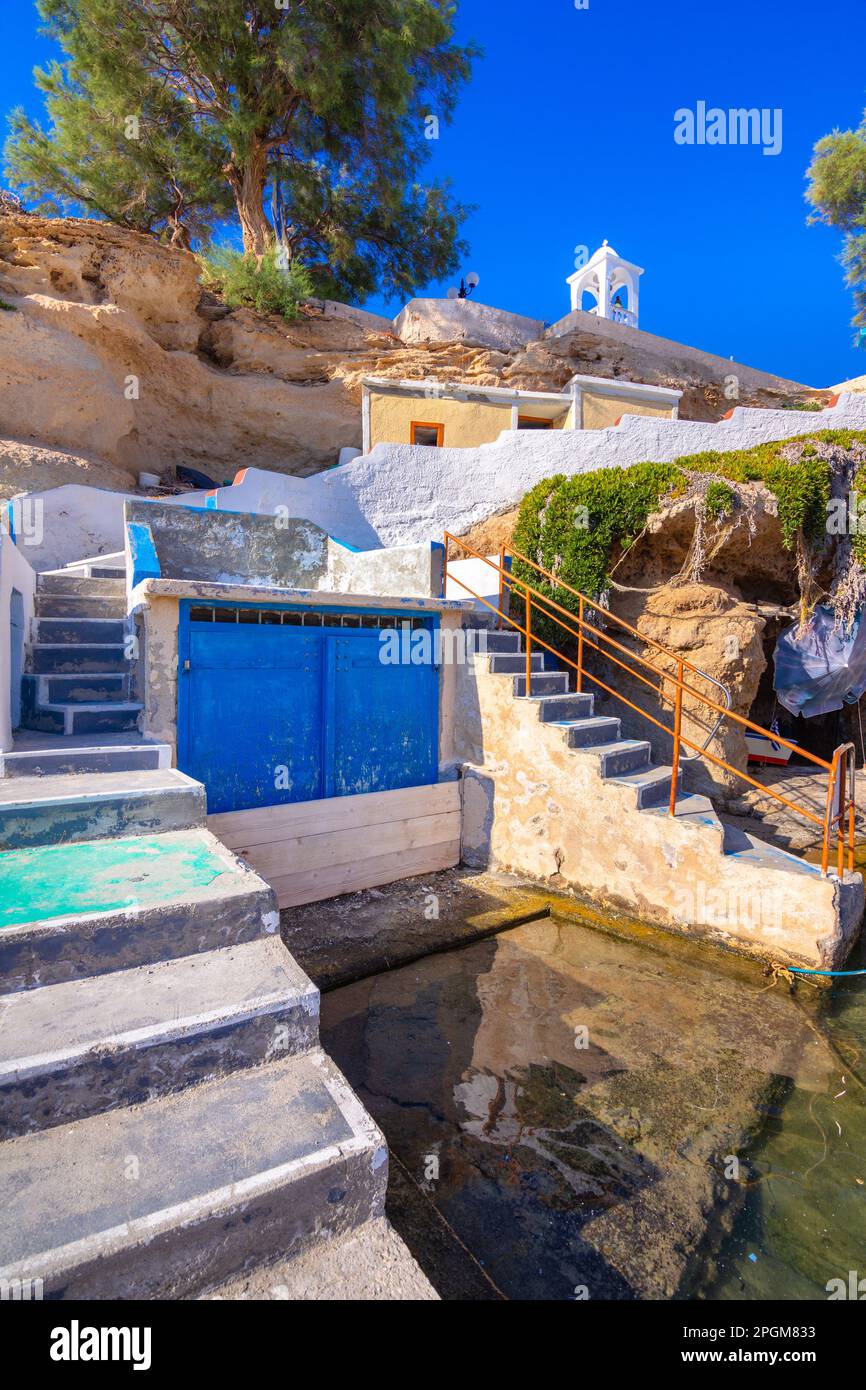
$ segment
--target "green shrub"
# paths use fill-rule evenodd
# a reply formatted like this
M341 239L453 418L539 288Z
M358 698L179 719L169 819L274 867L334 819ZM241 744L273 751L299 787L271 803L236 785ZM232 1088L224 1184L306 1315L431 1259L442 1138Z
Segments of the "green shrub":
M543 481L524 497L514 535L514 548L584 594L596 598L608 587L608 569L614 545L625 548L638 536L664 496L685 490L686 482L683 472L671 464L643 463L627 469L607 468L571 477L560 475ZM523 579L573 612L578 611L578 599L539 577L531 567L516 559L513 568L515 576Z
M9 312L15 312L17 307L0 298L0 311Z
M714 481L707 488L704 498L704 503L707 517L715 521L732 514L734 503L734 494L731 488L725 483Z
M781 409L810 412L819 412L823 410L824 406L821 402L811 400L807 401L803 401L783 402Z
M297 319L300 301L312 294L313 286L309 273L299 262L292 262L285 270L278 262L277 248L270 249L260 262L254 255L246 255L227 247L218 247L207 257L201 257L202 281L207 288L219 294L230 308L249 307L263 314L280 314L288 320Z

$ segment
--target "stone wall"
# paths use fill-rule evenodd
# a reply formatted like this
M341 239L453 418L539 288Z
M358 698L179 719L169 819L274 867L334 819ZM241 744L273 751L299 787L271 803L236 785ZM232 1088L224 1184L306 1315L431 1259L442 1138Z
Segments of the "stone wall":
M407 344L460 341L507 352L522 348L532 341L541 338L544 332L544 322L492 307L471 299L412 299L393 321L394 334Z
M770 848L746 857L724 851L723 825L712 815L671 818L664 810L638 811L633 787L602 779L597 758L590 750L569 750L563 729L539 721L537 703L513 698L511 677L490 674L484 657L457 668L452 752L464 772L463 856L467 863L492 866L585 894L601 904L651 923L758 958L816 968L837 968L857 939L865 899L861 876L850 876L843 889L834 879L822 879L818 870Z

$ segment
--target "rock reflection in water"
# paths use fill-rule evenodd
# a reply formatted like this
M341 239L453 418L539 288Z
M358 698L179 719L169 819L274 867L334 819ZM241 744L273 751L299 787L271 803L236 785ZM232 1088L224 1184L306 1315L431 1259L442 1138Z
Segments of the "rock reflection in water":
M676 957L552 919L521 926L494 939L340 989L323 1000L323 1040L387 1135L391 1149L503 1291L512 1298L575 1298L584 1287L590 1299L667 1298L692 1294L716 1271L708 1261L733 1226L755 1179L754 1148L769 1115L780 1113L795 1084L803 1095L824 1095L836 1078L836 1062L797 1007L778 990L767 991L755 969L725 969L707 956ZM739 1182L731 1178L731 1158L739 1163Z

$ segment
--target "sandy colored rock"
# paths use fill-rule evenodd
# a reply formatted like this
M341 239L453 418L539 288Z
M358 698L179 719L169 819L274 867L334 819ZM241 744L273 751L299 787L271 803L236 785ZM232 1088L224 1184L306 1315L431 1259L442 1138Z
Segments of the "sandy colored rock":
M0 313L0 435L93 460L85 483L95 478L94 468L155 472L170 482L177 465L191 465L221 483L246 465L304 477L336 464L341 447L361 447L361 383L364 376L559 391L575 372L676 386L684 390L682 417L718 420L730 407L717 366L707 367L645 335L597 333L584 327L510 353L459 342L406 344L374 322L360 323L309 304L294 324L243 309L231 312L200 285L196 257L111 224L81 219L49 219L13 211L0 214L0 296L12 309ZM779 405L784 397L803 396L804 388L780 381L778 391L743 389L739 404ZM12 479L14 492L31 485Z
M87 484L95 487L116 490L131 490L134 483L132 474L103 460L78 453L42 447L11 439L0 439L0 498L7 499L19 493L41 490L70 483Z

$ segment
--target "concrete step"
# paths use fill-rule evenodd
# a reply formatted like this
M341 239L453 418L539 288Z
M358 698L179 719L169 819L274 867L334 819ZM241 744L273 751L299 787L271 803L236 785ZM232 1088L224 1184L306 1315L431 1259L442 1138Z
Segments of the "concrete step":
M716 843L716 851L721 855L728 853L725 843L725 827L722 823L709 798L704 795L678 790L675 811L677 821L692 825L704 832L713 832ZM642 808L641 814L647 816L669 817L668 796L661 805Z
M38 618L59 618L106 619L125 620L127 612L127 608L125 595L113 596L90 596L79 594L68 595L37 592L35 600L35 613Z
M522 642L520 633L508 630L494 631L484 630L478 630L478 642L480 650L485 650L490 653L517 653L521 650ZM480 646L483 641L487 646Z
M12 850L0 855L0 994L143 965L237 944L277 930L279 921L272 889L206 829L196 828L173 832Z
M132 702L111 701L90 703L66 702L37 707L32 716L25 717L22 721L23 728L45 728L42 723L37 722L43 715L60 716L62 723L57 731L66 735L124 732L137 729L139 716L143 707L140 703Z
M610 779L613 784L632 786L636 793L636 803L639 809L656 806L669 799L672 779L672 770L670 766L652 766L639 771L617 776Z
M78 595L89 597L124 597L126 591L125 578L91 578L78 574L61 571L40 574L37 579L37 594Z
M0 782L0 851L140 834L152 834L204 826L206 819L205 787L174 768L156 770L18 777Z
M585 693L575 694L546 695L538 699L539 718L542 723L570 723L593 716L594 698L592 694Z
M171 745L147 742L143 738L124 735L105 735L97 740L83 736L70 738L46 736L44 742L29 742L26 734L17 738L13 751L0 754L0 778L12 779L51 776L122 772L138 772L171 767Z
M607 779L648 769L651 763L652 750L649 741L626 740L622 739L608 745L596 745L592 751L599 756L602 777Z
M65 716L58 710L48 710L38 704L38 681L26 675L22 681L22 695L19 727L24 730L46 734L63 735L66 727Z
M125 552L121 551L99 556L87 557L68 565L57 571L49 572L55 574L94 578L126 576Z
M750 863L768 871L778 870L800 876L821 876L821 865L810 862L739 828L723 822L723 855L737 861ZM835 876L837 867L835 846L831 846L829 869Z
M584 748L601 744L613 744L620 737L620 720L603 716L593 716L588 718L563 721L566 731L566 738L569 748Z
M543 696L562 694L568 693L569 677L567 672L543 672L531 679L530 690L531 697L537 698ZM514 694L517 699L526 696L526 676L514 676Z
M318 1044L319 993L276 936L170 961L0 996L0 1132L9 1137L68 1123L122 1106L138 1104L230 1072L258 1065L274 1056L283 1057L310 1051Z
M85 645L65 643L59 644L39 642L30 648L29 665L30 672L36 674L111 673L128 673L131 664L121 643L98 644L90 643Z
M16 1215L0 1231L0 1278L43 1279L45 1297L123 1300L184 1297L265 1260L292 1255L313 1238L326 1239L358 1225L382 1211L387 1177L387 1151L381 1135L333 1064L319 1050L228 1075L170 1096L9 1140L2 1146L0 1205Z
M525 674L526 654L516 653L495 653L489 657L489 668L492 674L512 674L516 675ZM556 670L555 660L551 654L544 652L531 654L531 672L539 672Z
M26 682L38 682L35 692L34 704L86 704L129 701L129 675L119 672L107 673L77 674L57 676L24 676Z
M68 618L40 618L36 619L37 643L50 645L69 644L84 646L92 644L104 646L112 644L122 644L125 633L125 622L106 618Z

